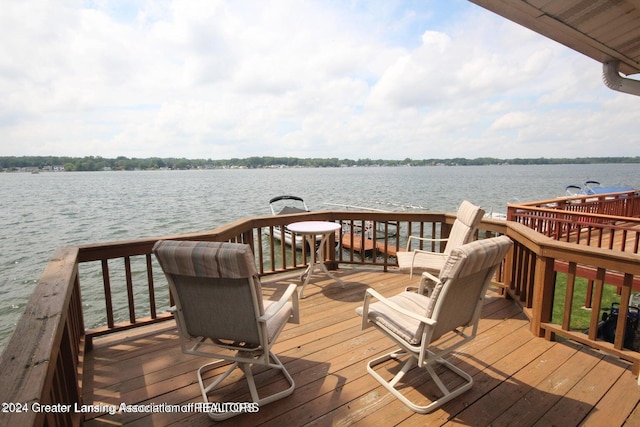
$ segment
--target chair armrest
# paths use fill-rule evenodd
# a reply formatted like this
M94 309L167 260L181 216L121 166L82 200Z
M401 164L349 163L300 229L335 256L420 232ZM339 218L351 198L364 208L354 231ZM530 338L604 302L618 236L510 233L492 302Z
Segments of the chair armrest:
M279 300L274 304L271 305L268 309L258 320L265 322L274 315L278 313L287 302L292 297L293 311L293 317L290 321L293 323L299 323L299 308L298 295L296 292L297 285L295 284L288 285L286 290Z
M434 238L420 237L411 235L408 237L407 246L407 251L410 251L410 247L411 243L412 240L416 240L428 242L444 242L448 241L448 238Z
M188 331L184 325L182 320L182 314L178 308L177 305L173 305L167 310L173 314L174 319L176 323L176 327L178 328L179 334L181 337L181 342L183 337L187 337L191 339L195 338Z
M363 308L363 329L370 326L369 324L368 317L369 309L368 311L369 301L372 298L376 298L379 302L400 313L426 324L430 326L435 326L436 321L412 312L401 307L392 301L386 298L374 290L370 288L365 292L365 302Z
M435 287L441 281L437 277L433 275L428 272L423 272L421 278L420 285L419 283L418 293L425 295L430 297Z
M415 262L416 256L421 253L423 254L427 254L431 256L438 256L445 257L449 256L445 254L440 252L432 252L432 251L416 249L417 250L410 251L412 252L412 256L411 265L413 266Z
M435 252L428 250L420 249L416 249L411 252L417 253L421 253L433 255L438 256L442 256L444 257L449 256L443 252Z

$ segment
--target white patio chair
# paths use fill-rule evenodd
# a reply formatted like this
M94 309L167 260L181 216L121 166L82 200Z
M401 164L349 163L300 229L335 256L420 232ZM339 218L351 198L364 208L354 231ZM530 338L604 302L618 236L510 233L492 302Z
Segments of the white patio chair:
M173 308L183 353L217 359L198 368L197 376L204 401L209 402L209 395L237 367L241 368L245 375L253 402L261 406L290 395L294 390L294 381L276 355L270 349L287 322L299 323L298 298L295 284L289 285L278 301L263 300L261 286L251 248L245 244L210 242L174 241L160 241L155 244L153 251L167 278L175 303ZM264 397L259 396L252 372L252 365L258 365L279 370L289 384L288 388ZM229 369L206 386L204 372L230 363ZM235 412L210 412L209 416L215 420L221 420L239 414Z
M471 241L476 230L485 213L480 207L476 206L465 200L461 204L457 212L456 217L449 236L447 239L436 239L413 236L408 237L406 252L397 252L397 260L400 270L410 272L410 278L412 278L414 269L423 270L428 272L434 275L438 275L445 262L447 257L454 248L467 243ZM412 240L431 242L445 242L446 244L443 252L436 252L420 249L411 250Z
M471 242L452 250L445 263L438 278L423 272L419 293L406 291L387 299L371 288L365 293L364 305L355 310L362 318L362 329L375 326L399 345L400 349L370 361L367 366L367 371L390 392L415 412L428 413L471 388L473 384L472 377L454 364L444 358L457 348L475 338L484 296L497 268L513 243L507 236ZM443 396L434 400L424 397L429 403L412 401L406 397L407 391L415 388L402 379L407 373L421 375L423 369L427 372ZM434 370L439 365L451 371L462 379L462 383L450 389ZM432 292L427 296L421 292L429 280L433 281ZM399 362L375 369L378 365L391 360ZM394 377L393 374L403 359L407 359ZM379 301L372 303L373 297Z

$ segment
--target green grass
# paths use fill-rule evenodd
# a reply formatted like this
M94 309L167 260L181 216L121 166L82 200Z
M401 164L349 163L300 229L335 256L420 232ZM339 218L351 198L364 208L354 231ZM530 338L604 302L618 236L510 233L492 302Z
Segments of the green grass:
M588 329L592 310L584 307L586 299L588 281L583 278L576 278L574 290L574 295L572 303L572 314L570 324L570 330L584 330ZM561 324L565 309L565 295L567 274L558 273L557 277L552 318L552 323ZM620 297L616 292L616 287L604 284L603 295L601 307L601 311L598 316L600 320L603 312L608 312L613 302L620 303Z

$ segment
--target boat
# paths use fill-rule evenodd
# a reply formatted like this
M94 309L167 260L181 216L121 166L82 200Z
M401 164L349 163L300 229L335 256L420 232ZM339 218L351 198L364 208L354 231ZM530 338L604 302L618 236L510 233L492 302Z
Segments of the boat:
M303 199L302 197L291 195L280 195L270 199L269 204L272 215L282 215L311 212ZM273 227L273 236L275 240L290 246L293 244L293 234L285 227ZM299 235L295 235L295 246L297 250L302 250L305 240L304 236ZM321 236L316 236L316 245L320 243L321 239ZM265 230L264 233L269 233L269 230Z
M586 195L593 195L600 194L621 192L630 191L634 191L634 188L625 186L620 186L602 187L599 182L595 181L586 181L584 185L584 190Z
M587 180L582 186L576 185L568 185L565 189L566 195L572 197L594 195L613 193L620 192L630 191L634 191L635 189L631 187L623 186L613 186L605 187L601 186L600 182L592 180Z
M484 217L487 218L501 220L506 220L507 218L507 214L503 212L500 212L494 211L492 207L488 212L485 213Z

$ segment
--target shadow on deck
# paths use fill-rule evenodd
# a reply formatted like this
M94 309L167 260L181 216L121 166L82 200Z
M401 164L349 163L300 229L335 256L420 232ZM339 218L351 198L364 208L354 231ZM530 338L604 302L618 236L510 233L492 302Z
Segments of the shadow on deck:
M300 307L301 324L287 324L274 349L293 377L296 385L293 395L260 408L259 412L240 415L220 424L229 425L427 425L558 425L640 425L640 389L628 363L567 340L552 342L534 337L529 330L529 323L516 304L493 293L487 295L477 338L452 356L453 362L474 376L475 383L472 389L429 415L416 414L390 395L366 372L366 361L393 349L393 343L372 327L362 332L359 318L354 311L362 302L366 288L370 286L385 295L393 295L420 279L396 272L382 273L378 270L341 268L337 273L346 283L344 290L333 281L315 277L307 287ZM209 425L214 424L205 413L170 411L160 405L184 405L201 401L195 370L207 360L182 354L173 321L159 326L143 328L96 340L94 349L83 357L83 404L157 405L155 414L149 406L142 412L85 415L85 425ZM245 383L233 383L240 377L237 370L219 401L248 401ZM277 387L278 378L266 373L255 375L261 387ZM411 383L428 396L432 391L424 376L414 375ZM275 295L273 284L296 282L282 279L263 283L265 295Z

